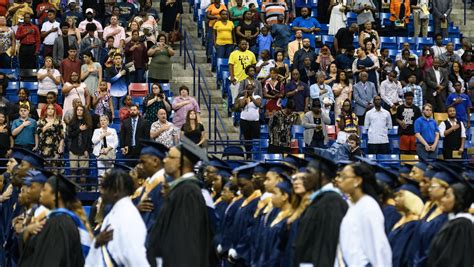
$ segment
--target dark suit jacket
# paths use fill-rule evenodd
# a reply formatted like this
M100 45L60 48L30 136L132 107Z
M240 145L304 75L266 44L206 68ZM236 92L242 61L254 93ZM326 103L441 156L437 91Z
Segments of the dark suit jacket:
M140 142L141 139L150 139L150 126L147 120L141 117L139 117L136 130L135 137L135 144L138 150L142 148ZM122 122L120 133L120 147L122 148L126 146L131 147L132 141L132 118L128 118Z
M424 79L426 86L426 95L424 92L424 97L426 96L427 99L431 99L432 97L433 92L435 91L438 84L435 73L433 68L432 68L425 72L425 79ZM439 84L445 88L441 93L440 95L445 99L446 99L448 92L449 79L449 75L448 70L445 69L440 67L441 83Z
M315 73L312 77L308 78L306 71L304 67L303 67L299 69L300 76L300 80L307 84L309 86L316 83L316 73L317 71L313 68L311 68Z
M55 41L53 47L53 62L55 66L59 66L64 58L64 45L63 38L64 37L60 36L55 39ZM76 45L77 47L77 41L75 37L70 35L68 37L68 41L69 47Z

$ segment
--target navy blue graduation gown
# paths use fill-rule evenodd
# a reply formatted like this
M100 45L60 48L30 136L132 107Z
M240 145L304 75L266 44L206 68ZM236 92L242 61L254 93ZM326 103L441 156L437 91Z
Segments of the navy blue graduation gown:
M234 221L236 214L244 200L245 199L241 198L237 200L236 200L229 205L226 210L223 219L221 232L219 234L220 243L219 243L222 247L222 252L224 253L228 252L228 251L232 246L234 232L235 232L233 228Z
M263 244L260 255L260 259L257 266L273 267L277 267L284 266L283 261L286 245L286 237L288 233L287 222L288 218L283 219L283 220L272 226L271 227L271 222L264 228L262 234Z
M222 243L222 235L224 224L224 222L225 212L228 206L228 204L224 201L220 200L216 205L215 203L215 210L217 222L216 225L216 229L213 242L215 248L216 247Z
M418 267L422 267L427 266L427 258L429 254L430 245L434 237L448 220L447 214L441 214L436 217L430 221L420 220L412 243L415 247L413 248L416 252L414 259L414 266Z
M255 217L256 223L253 232L251 250L252 266L262 266L259 265L261 253L263 253L263 248L265 240L264 239L265 231L264 233L266 227L269 227L272 222L278 214L280 210L277 208L272 208L268 213L264 213L266 207L262 209L262 210L256 218Z
M163 203L163 197L161 192L162 190L162 183L156 185L150 192L147 197L152 200L153 206L153 210L150 212L141 212L142 218L144 221L147 228L147 232L150 233L151 230L156 222L159 212ZM148 235L147 238L148 240Z
M409 263L414 256L414 252L409 249L409 245L412 240L418 225L419 221L410 221L391 231L388 236L389 242L391 246L392 250L392 266L395 267L408 266Z
M288 231L285 232L286 236L283 237L283 243L285 243L286 244L281 266L289 267L293 266L294 257L295 241L299 227L301 217L294 221L289 225L287 225Z
M392 231L393 227L401 218L401 214L396 210L395 206L391 205L386 205L382 208L382 212L384 216L385 222L384 220L385 227L385 231L387 235Z

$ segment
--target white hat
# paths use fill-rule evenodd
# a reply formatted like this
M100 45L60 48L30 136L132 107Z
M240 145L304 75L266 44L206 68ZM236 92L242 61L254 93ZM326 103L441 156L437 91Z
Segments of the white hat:
M69 0L68 3L68 5L72 3L76 3L76 0Z
M94 10L91 8L87 8L85 13L87 14L88 13L94 13ZM73 0L73 1L74 1L75 0Z

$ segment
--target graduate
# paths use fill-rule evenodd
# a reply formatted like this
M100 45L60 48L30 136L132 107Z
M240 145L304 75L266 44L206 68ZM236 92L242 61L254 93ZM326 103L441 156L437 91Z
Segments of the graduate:
M382 193L379 196L379 200L382 204L382 212L384 216L384 221L385 231L387 235L389 234L395 224L400 220L401 216L397 210L395 206L394 193L393 189L398 186L398 177L397 173L382 166L378 164L371 165L373 166L375 173L375 178Z
M293 266L298 266L303 263L310 263L316 266L334 266L335 263L341 222L348 209L347 203L345 202L339 189L335 188L332 181L336 175L337 165L331 160L319 155L311 155L314 159L310 161L306 169L306 178L304 181L304 187L314 191L309 197L311 203L301 217L295 241L294 263Z
M234 169L236 176L240 192L243 196L244 200L238 209L235 215L232 227L231 240L231 247L228 253L228 259L230 263L239 266L250 266L252 258L251 249L253 231L248 229L252 229L255 223L254 216L259 201L261 196L261 190L256 190L252 180L252 174L258 163L252 163L254 164L245 165Z
M232 168L224 161L214 156L211 157L209 165L206 168L204 172L204 179L205 187L209 190L210 194L213 199L214 203L220 198L223 186L227 183L231 175ZM206 184L209 183L209 185Z
M340 226L339 244L341 249L343 259L347 266L392 266L392 251L385 232L384 225L384 217L377 199L377 195L378 187L372 170L369 165L360 162L346 165L342 170L336 180L338 188L345 194L349 196L352 204L344 217Z
M113 206L104 219L99 233L95 238L92 244L91 249L86 259L85 266L91 267L110 266L141 266L145 267L149 266L146 256L145 242L147 233L145 225L138 211L130 198L134 191L134 181L127 172L116 168L110 172L106 172L101 187L101 197L104 204Z
M395 195L395 206L397 210L402 216L400 220L396 223L389 234L388 238L393 251L392 256L392 266L396 267L403 266L413 266L412 260L414 256L412 251L409 245L417 228L418 222L423 206L423 202L421 198L421 194L416 183L416 182L407 179L405 184L401 185Z
M440 267L469 267L474 266L474 219L472 214L468 213L468 211L474 201L474 173L471 169L464 173L465 180L461 177L457 177L460 181L450 186L445 195L440 202L440 207L444 213L449 214L449 220L432 240L428 259L427 266Z
M292 186L290 179L291 178L284 174L284 179L275 186L272 191L273 193L271 197L272 201L272 205L278 212L276 217L271 221L269 225L265 225L261 237L263 239L259 262L258 262L257 266L279 267L282 266L282 261L284 254L284 250L286 246L286 239L288 228L286 227L288 218L290 217L293 211L291 204Z
M76 187L80 188L74 183L60 174L49 177L43 188L40 199L40 203L52 211L46 219L36 224L41 225L39 233L36 236L32 255L22 261L20 266L48 266L52 267L67 266L84 266L84 260L87 255L90 246L91 236L86 219L79 200L76 197Z
M180 145L171 148L164 161L164 167L166 174L170 176L172 180L169 184L169 191L158 216L157 221L150 234L150 240L147 249L147 257L151 266L177 267L184 266L209 267L211 254L215 254L212 245L211 225L206 204L201 189L201 185L194 172L194 167L199 160L206 164L208 159L205 151L186 137L182 137Z
M230 181L228 181L223 187L222 193L218 200L214 203L216 207L216 212L218 216L219 220L216 231L214 235L213 243L217 253L222 255L222 246L224 233L228 224L226 221L227 217L226 216L228 212L229 207L237 196L238 188L237 184Z

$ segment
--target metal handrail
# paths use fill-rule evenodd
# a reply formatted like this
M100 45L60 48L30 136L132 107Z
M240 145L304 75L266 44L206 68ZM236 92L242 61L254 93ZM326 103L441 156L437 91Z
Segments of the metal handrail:
M186 70L188 59L193 71L193 95L196 95L196 58L195 51L189 38L187 31L185 30L181 27L180 29L182 33L183 34L180 35L184 37L180 40L180 56L184 55L183 56L183 68Z
M229 136L226 128L224 124L217 108L218 107L214 107L214 139L218 140L217 139L219 136L219 140L222 141L223 139L223 138L217 126L218 126L217 123L218 121L223 130L225 135L226 141L229 141ZM217 146L215 143L214 148L214 150L217 151Z

